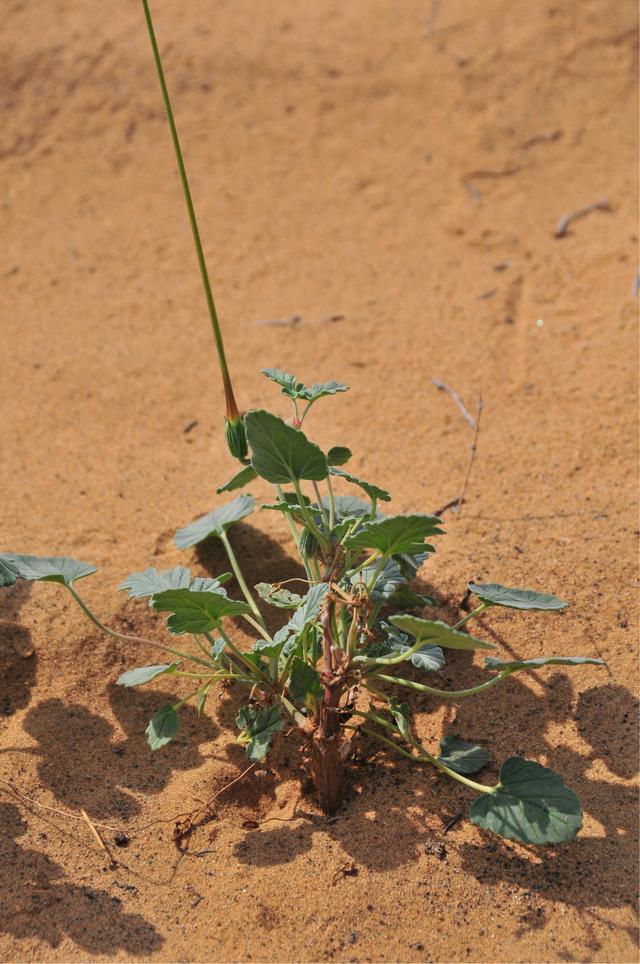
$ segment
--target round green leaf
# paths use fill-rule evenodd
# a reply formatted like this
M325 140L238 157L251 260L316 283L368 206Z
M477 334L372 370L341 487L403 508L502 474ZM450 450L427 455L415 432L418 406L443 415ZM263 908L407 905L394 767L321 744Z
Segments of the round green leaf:
M31 581L41 581L54 582L69 586L76 580L83 578L96 572L96 567L69 557L41 557L29 555L10 554L2 558L9 561L18 572L20 578Z
M251 462L258 475L272 483L281 484L305 479L319 481L327 478L329 472L326 457L315 443L310 442L300 430L292 428L281 419L265 411L256 410L246 413L245 423L249 445L251 449Z
M211 631L222 618L250 613L251 609L246 603L228 598L217 593L177 589L164 591L152 597L152 606L156 611L172 613L167 620L167 627L175 635L186 633L200 634Z
M180 721L177 712L173 706L169 704L165 706L154 715L145 731L146 732L149 744L152 750L156 750L171 742L179 730L180 726Z
M482 584L471 582L467 585L469 590L485 602L491 605L495 605L522 610L558 611L567 607L568 603L553 595L531 590L505 587L498 584Z
M0 555L0 587L5 587L13 585L20 576L19 570L16 564L12 561L12 557L9 555Z
M451 735L447 735L441 739L439 761L450 769L460 774L472 774L477 772L491 761L491 753L483 747L463 741Z
M434 547L423 542L427 536L443 534L444 530L439 527L441 520L433 515L408 515L406 516L393 516L381 520L364 523L356 533L345 540L345 547L350 550L377 549L383 557L387 558L393 555L435 551Z
M179 566L159 572L153 567L129 575L118 588L122 590L129 590L129 598L138 598L149 597L169 589L190 589L194 591L202 591L215 592L227 595L222 585L231 578L231 573L224 573L215 578L193 577L188 568Z
M133 687L144 684L163 674L172 673L180 664L175 662L170 664L159 664L133 669L125 672L116 681L117 685L121 685L127 687Z
M453 629L442 621L431 621L407 614L397 614L389 616L389 622L405 633L415 637L417 641L448 648L467 650L482 649L494 649L495 645L475 638L465 633Z
M341 466L350 460L352 453L349 448L342 446L333 446L327 453L327 461L330 466Z
M180 549L190 548L211 536L219 536L235 523L249 515L254 510L254 499L249 493L237 497L229 503L199 518L176 532L174 540L176 546Z
M581 828L583 816L577 797L568 789L559 775L540 764L517 757L512 757L501 766L499 786L475 800L470 811L470 820L479 826L497 833L508 839L530 844L558 844L573 839Z

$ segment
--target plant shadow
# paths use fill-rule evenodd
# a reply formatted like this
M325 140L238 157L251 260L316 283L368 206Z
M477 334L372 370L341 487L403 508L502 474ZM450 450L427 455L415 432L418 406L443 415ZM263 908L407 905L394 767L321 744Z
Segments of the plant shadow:
M21 846L19 839L28 829L15 805L0 803L0 824L3 840L3 871L0 883L0 931L19 939L36 939L44 942L55 949L67 937L89 953L109 957L123 951L127 956L145 959L162 947L164 940L152 924L139 914L127 913L121 909L119 899L100 889L75 884L65 879L65 872L58 864L40 852Z
M109 702L124 736L119 735L113 724L84 705L59 699L47 699L28 711L23 728L38 744L22 751L36 757L38 780L53 792L57 800L73 809L83 808L94 818L117 817L127 819L140 812L141 806L135 794L157 795L168 785L175 771L189 771L206 762L199 745L214 738L218 730L208 717L198 718L195 708L187 705L181 709L181 732L172 743L158 751L151 751L144 731L152 715L165 704L176 700L176 692L142 691L133 694L127 689L111 684L108 689Z
M20 581L13 586L3 588L0 598L0 716L10 716L27 706L30 700L32 687L36 684L37 656L32 643L31 632L18 622L19 613L30 597L32 586L30 582Z

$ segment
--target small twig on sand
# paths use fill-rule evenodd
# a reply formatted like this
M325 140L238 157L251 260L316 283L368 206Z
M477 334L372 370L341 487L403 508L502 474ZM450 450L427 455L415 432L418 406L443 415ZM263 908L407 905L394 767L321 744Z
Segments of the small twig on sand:
M459 812L450 818L444 823L442 833L445 834L454 827L456 823L460 821L463 816L462 812Z
M610 202L606 199L602 199L585 206L573 212L563 215L558 223L554 233L554 237L559 238L565 236L570 225L574 221L596 210L600 210L608 212L612 210Z
M476 429L476 422L464 405L458 393L445 382L438 379L432 379L432 382L437 389L444 391L451 397L459 409L464 419L465 419L472 429Z
M637 298L640 290L640 267L636 274L632 283L631 290L631 294L632 298Z
M34 807L63 816L67 818L78 820L88 820L86 815L83 810L79 814L48 806L40 803L20 790L12 783L4 779L0 778L0 783L6 787L16 796ZM93 821L92 826L118 833L124 832L119 828Z
M106 856L109 864L110 869L114 869L118 866L117 862L114 858L100 834L84 809L80 807L80 814L90 829L99 846Z
M459 497L455 497L443 505L438 508L434 510L432 514L436 516L441 516L444 512L457 506L459 502Z
M471 455L466 475L460 495L458 499L458 505L455 513L459 516L461 512L476 453L479 433L481 415L483 410L483 403L482 394L480 391L478 406L477 416L475 420L475 431L473 443L471 449Z
M473 183L472 181L466 178L462 178L462 182L464 186L475 203L480 204L482 201L482 195Z
M440 10L441 4L441 0L431 0L431 3L426 24L425 35L427 38L432 36L436 28L436 24Z
M256 761L248 767L238 776L215 793L212 798L196 810L187 815L187 819L180 823L176 823L176 829L174 835L175 841L179 841L192 832L196 820L210 809L215 800L221 795L242 779L258 765ZM176 820L185 814L178 814L172 819Z

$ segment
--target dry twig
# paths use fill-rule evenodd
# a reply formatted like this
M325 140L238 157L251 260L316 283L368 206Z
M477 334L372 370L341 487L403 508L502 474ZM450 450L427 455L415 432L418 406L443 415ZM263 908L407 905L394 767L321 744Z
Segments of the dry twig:
M602 199L585 206L575 211L562 216L554 233L555 238L561 238L566 234L569 227L572 222L596 210L600 210L609 212L612 210L610 202L606 199Z
M443 381L436 379L432 379L432 382L437 389L444 391L451 397L465 419L472 429L476 429L476 422L466 408L459 395L453 388Z
M471 449L471 455L466 475L460 495L458 498L457 514L460 515L472 469L475 458L479 433L481 415L483 410L483 405L482 392L479 396L477 416L475 420L475 431L473 443Z
M109 864L110 869L115 869L118 865L102 837L84 809L80 807L80 814L90 829L99 846L106 856Z

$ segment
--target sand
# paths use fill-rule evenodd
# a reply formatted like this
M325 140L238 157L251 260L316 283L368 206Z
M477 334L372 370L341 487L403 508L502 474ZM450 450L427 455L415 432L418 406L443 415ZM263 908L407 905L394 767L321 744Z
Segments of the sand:
M468 578L546 589L572 601L565 615L491 613L477 627L505 655L601 655L608 664L519 675L480 699L447 708L421 697L414 702L419 732L432 743L451 728L492 748L497 764L516 751L558 769L582 800L586 823L574 845L530 849L485 834L464 819L444 828L472 799L464 788L362 745L336 822L327 823L303 789L296 745L275 752L271 772L251 774L219 797L216 816L196 829L182 854L172 840L172 822L135 829L206 801L247 767L233 724L242 694L229 690L212 699L203 722L189 712L177 743L151 755L143 731L151 714L181 687L160 680L137 692L114 686L122 669L154 661L152 652L100 636L58 586L21 583L0 600L0 775L40 804L128 831L126 848L102 831L118 865L112 869L85 822L28 804L1 785L0 954L5 961L636 961L636 725L637 351L636 336L636 9L631 0L442 2L197 0L187 5L156 0L155 14L240 404L286 413L285 401L258 372L264 366L282 367L309 381L338 378L352 391L320 402L308 431L321 445L350 445L353 470L391 490L396 512L433 510L460 494L474 434L435 377L455 387L473 414L481 391L484 402L479 444L462 514L444 513L447 531L420 580L454 616ZM222 502L214 489L234 472L221 435L222 389L140 5L51 3L7 2L2 20L2 382L1 549L40 554L68 554L97 564L100 572L78 587L107 622L126 632L163 634L162 624L143 603L128 602L116 586L132 570L186 564L201 575L223 564L218 549L181 553L171 543L175 529ZM264 511L233 530L233 540L253 582L296 573L287 528ZM453 686L481 677L480 663L461 654L449 660L444 678ZM555 237L562 215L607 201Z

